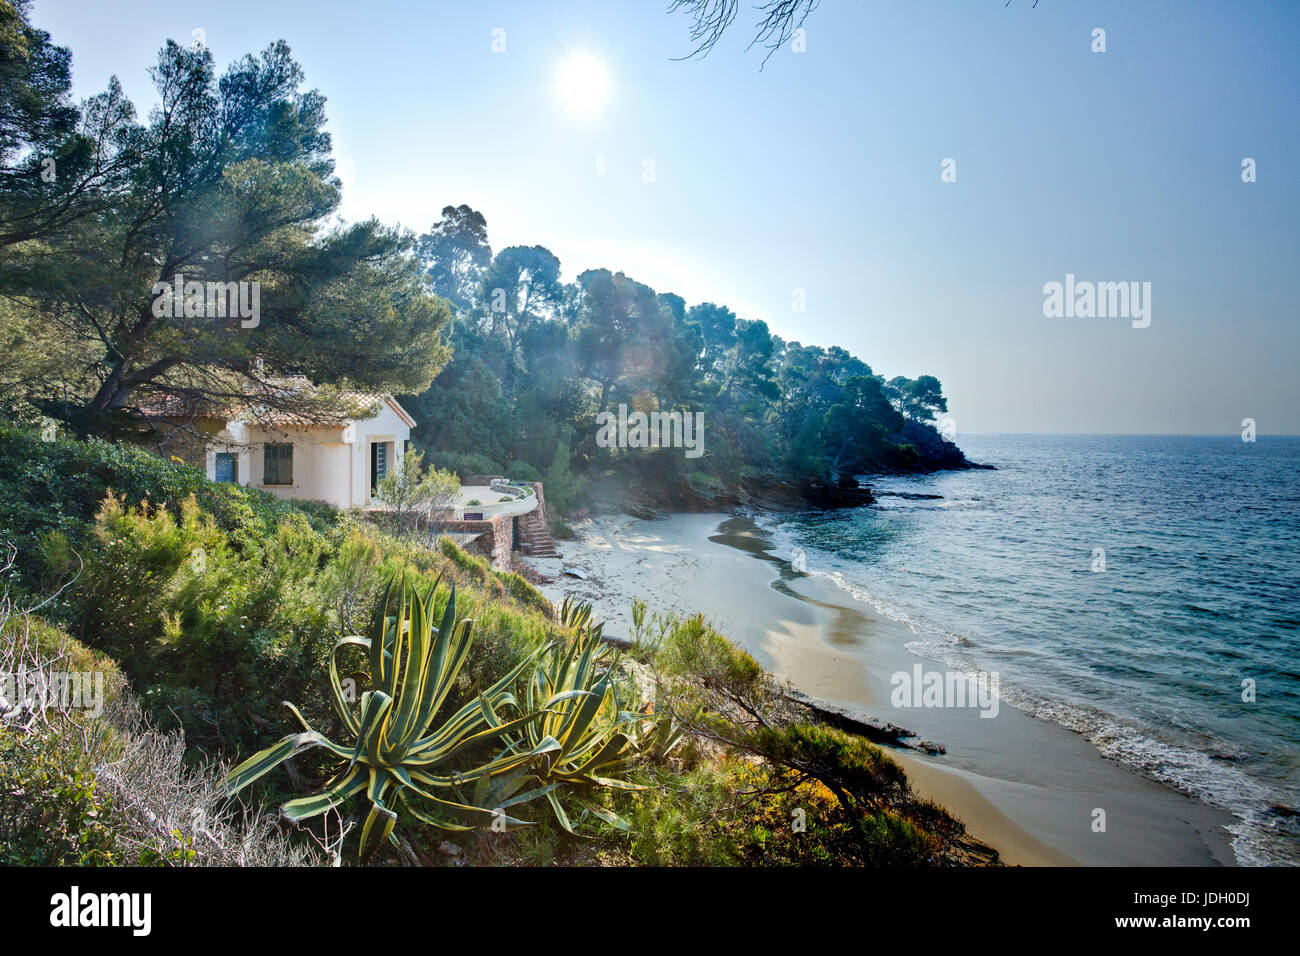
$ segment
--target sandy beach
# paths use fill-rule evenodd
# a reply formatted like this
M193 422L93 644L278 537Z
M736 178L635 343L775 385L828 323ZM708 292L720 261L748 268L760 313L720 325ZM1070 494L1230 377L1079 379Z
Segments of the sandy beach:
M1233 818L1104 758L1080 736L1056 724L1034 718L1004 703L990 720L973 708L897 708L890 703L891 675L921 665L928 673L943 666L915 655L904 646L915 637L907 626L882 616L824 578L802 574L771 552L766 534L749 519L721 514L689 514L651 521L624 516L603 516L578 523L576 539L559 543L561 558L529 561L549 581L540 588L553 601L568 595L591 601L611 636L631 636L633 598L644 600L651 611L682 615L701 613L773 672L807 694L896 723L947 749L936 756L890 747L918 792L936 800L964 822L973 835L998 849L1005 863L1028 865L1233 865L1234 859L1224 826ZM1093 832L1097 809L1105 810L1106 831ZM581 579L561 573L566 567L587 575Z

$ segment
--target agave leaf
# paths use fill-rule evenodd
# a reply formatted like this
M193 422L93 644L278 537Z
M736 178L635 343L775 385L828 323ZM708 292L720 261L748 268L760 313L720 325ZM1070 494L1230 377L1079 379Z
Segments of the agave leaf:
M620 816L612 811L586 801L580 801L580 805L587 811L591 813L607 823L622 831L626 831L630 830L630 826L628 822Z
M542 715L537 713L531 713L497 726L491 726L474 734L460 737L455 743L440 749L436 748L418 754L412 753L407 761L415 765L436 761L446 760L463 749L468 748L539 720Z
M329 674L334 709L347 729L355 735L359 729L359 720L353 713L345 697L338 671L336 654L342 648L348 646L358 646L370 649L371 641L362 637L350 636L341 639L335 643L328 656Z
M339 773L317 793L288 801L281 806L280 811L285 818L296 823L315 816L343 803L350 797L362 791L367 785L367 775L363 766L352 766Z
M649 789L647 786L615 778L610 778L598 776L591 776L590 780L598 785L613 789L618 789L628 791L643 791Z
M400 795L400 799L404 807L417 819L431 826L450 831L469 831L475 829L474 826L459 823L432 813L426 808L419 805L410 795L409 791L403 790Z
M592 697L596 695L594 691L575 689L554 694L547 698L542 705L542 709L553 709L555 705L572 699Z
M314 731L305 731L284 737L276 743L249 758L231 770L225 778L227 792L232 795L261 777L287 759L305 750L315 747L325 747L340 756L348 757L348 752Z
M437 582L427 590L408 580L406 569L390 577L374 610L369 637L349 636L335 643L328 658L332 702L350 736L344 747L311 730L300 711L288 704L292 717L304 728L237 766L226 779L233 794L295 754L310 747L324 747L343 761L333 777L316 792L286 802L281 809L289 819L306 820L364 791L369 803L358 850L364 858L393 835L399 806L416 818L449 829L491 825L519 826L530 825L505 814L506 808L553 794L571 775L551 774L564 750L564 739L538 730L548 718L556 727L587 706L595 693L590 687L559 687L554 677L580 662L551 642L534 650L486 690L444 719L439 713L454 688L473 641L472 622L458 620L456 588L449 589L437 631L431 626L441 595ZM370 688L355 708L344 698L337 655L352 645L367 651ZM514 692L515 682L530 668L534 673L549 669L540 686L573 691L556 700L563 713L530 705L521 709ZM497 756L466 769L438 772L448 760L482 746ZM465 803L460 788L473 784L474 802ZM531 674L525 700L535 699ZM539 700L555 696L548 689Z
M289 711L303 728L304 731L311 732L313 729L303 716L296 706L287 701L282 701L282 705Z
M598 751L588 759L582 763L580 770L586 773L618 759L623 752L628 748L630 741L628 737L622 733L615 733L605 741Z
M358 849L359 857L363 859L369 855L368 848L373 842L376 846L386 840L393 833L397 820L397 814L386 806L384 797L390 782L386 774L382 774L371 768L367 796L371 804L371 808L364 823Z
M425 801L427 808L436 810L441 817L449 818L468 825L489 826L500 817L504 817L505 824L526 825L528 821L519 820L497 812L496 809L483 806L476 806L442 798L419 787L413 780L419 775L412 775L405 778L413 781L404 787L404 791L408 791Z
M425 698L425 686L428 676L427 656L430 640L426 600L417 595L411 604L411 620L403 650L394 666L393 693L396 700L394 713L391 719L391 739L385 739L384 744L389 747L403 743L418 717L423 717L421 704Z
M419 756L445 746L466 729L473 726L479 714L478 701L470 701L444 723L438 731L414 744L410 752L412 756ZM547 649L549 645L539 648L519 663L484 693L486 699L493 700Z
M562 729L561 741L565 744L566 753L574 750L587 732L602 706L608 691L608 677L600 680L592 690L592 692L569 717Z
M351 756L352 763L356 763L364 750L367 754L369 763L373 766L380 765L379 742L383 719L392 706L393 699L381 690L363 693L361 702L362 712L356 745Z
M545 794L547 800L551 806L557 820L565 831L573 835L578 835L574 829L567 815L559 801L553 789Z

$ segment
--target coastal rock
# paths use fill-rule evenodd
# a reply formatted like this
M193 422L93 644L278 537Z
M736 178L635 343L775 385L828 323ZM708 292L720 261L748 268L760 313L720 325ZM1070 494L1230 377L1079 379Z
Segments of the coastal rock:
M919 739L915 733L892 723L808 695L794 688L786 688L785 695L787 699L806 708L826 724L863 737L875 743L883 743L932 754L946 753L946 749L935 743Z
M917 457L912 467L904 470L925 472L954 469L993 469L994 466L971 462L954 442L944 440L937 429L931 424L908 420L899 432L887 436L887 440L901 446L912 446Z

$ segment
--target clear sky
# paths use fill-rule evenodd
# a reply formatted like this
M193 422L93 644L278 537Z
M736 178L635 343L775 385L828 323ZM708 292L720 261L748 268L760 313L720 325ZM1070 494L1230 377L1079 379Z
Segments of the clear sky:
M1236 433L1247 416L1265 433L1300 433L1300 1L1097 0L1011 0L824 0L806 23L805 52L781 48L760 72L762 50L745 51L753 15L749 9L707 59L687 62L689 20L659 0L486 2L311 0L35 0L33 20L71 50L78 96L96 92L116 73L142 114L155 100L146 71L166 37L187 43L199 27L220 65L283 37L325 97L345 191L343 214L427 230L445 204L467 203L485 213L494 249L517 243L546 245L561 258L567 279L590 267L610 267L689 302L715 300L793 340L846 347L885 375L932 373L943 381L958 431ZM1083 280L1151 282L1151 325L1135 329L1126 318L1045 318L1043 286L1069 273ZM557 93L557 73L577 55L598 63ZM1245 157L1255 159L1257 182L1241 181ZM1092 52L1094 28L1105 29L1106 53ZM947 158L955 160L956 182L940 181ZM505 52L492 52L497 29L504 31Z

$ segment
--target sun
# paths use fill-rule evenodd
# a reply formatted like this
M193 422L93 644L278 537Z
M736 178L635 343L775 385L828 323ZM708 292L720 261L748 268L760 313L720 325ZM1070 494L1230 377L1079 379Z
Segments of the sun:
M556 72L554 90L558 101L564 110L574 117L582 119L593 119L602 112L612 93L612 84L608 69L600 59L588 53L574 53L561 62Z

